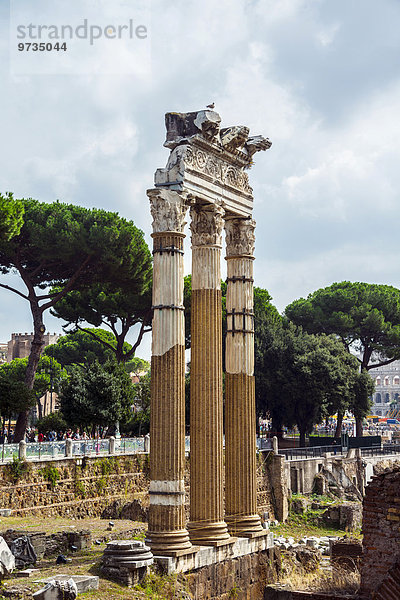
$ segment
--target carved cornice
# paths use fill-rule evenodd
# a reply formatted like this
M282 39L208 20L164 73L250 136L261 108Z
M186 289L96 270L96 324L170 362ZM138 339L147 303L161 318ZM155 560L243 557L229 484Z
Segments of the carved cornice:
M227 257L234 256L253 256L255 245L255 228L256 224L253 219L230 219L225 222L226 242L226 247Z
M185 218L187 207L184 197L178 192L170 190L160 188L147 190L147 194L150 200L150 207L153 220L153 233L166 232L183 232L185 224Z
M223 185L227 185L247 194L252 194L252 189L249 183L247 174L242 169L232 165L203 149L192 146L187 146L184 158L185 167L207 176L214 180L218 180Z
M190 208L191 223L190 227L192 234L191 238L192 242L192 246L222 246L222 233L224 222L223 216L224 214L224 209L219 205L212 205L205 207L195 205Z

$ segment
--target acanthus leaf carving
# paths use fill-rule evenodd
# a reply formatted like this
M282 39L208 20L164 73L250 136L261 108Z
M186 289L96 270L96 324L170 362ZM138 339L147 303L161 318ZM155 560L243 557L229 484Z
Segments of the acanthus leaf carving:
M244 219L234 218L225 221L226 243L226 248L227 256L239 256L243 255L248 256L253 256L255 245L255 228L256 224L253 219Z
M224 224L224 209L218 204L213 205L207 206L207 208L196 205L192 206L190 211L191 221L190 227L192 235L191 238L193 246L222 246L222 232Z
M187 209L184 197L178 192L171 190L157 188L146 190L150 200L150 208L153 219L153 233L164 232L183 232L185 224L185 217Z

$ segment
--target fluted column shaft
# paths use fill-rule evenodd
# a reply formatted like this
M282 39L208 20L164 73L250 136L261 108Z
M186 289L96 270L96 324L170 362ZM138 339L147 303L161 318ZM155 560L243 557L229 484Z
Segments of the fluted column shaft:
M240 219L232 219L226 222L227 266L227 292L226 301L227 319L225 401L226 519L231 534L251 536L263 531L257 510L256 485L256 423L255 400L254 362L253 266L254 234L255 221Z
M185 405L184 386L185 364L183 295L183 220L185 212L184 203L176 192L149 190L153 217L153 307L154 311L152 331L150 454L150 490L149 526L147 540L153 552L170 553L190 548L191 544L185 525L185 512L184 508L185 492L184 486L185 448ZM159 231L164 228L172 229L172 231Z
M191 541L198 544L218 544L230 539L224 517L223 476L223 421L222 376L222 324L220 258L221 252L221 238L223 221L221 208L213 206L207 209L195 207L191 209L192 249L191 349L191 401L190 416L191 452L190 450L191 471L190 522L188 527Z

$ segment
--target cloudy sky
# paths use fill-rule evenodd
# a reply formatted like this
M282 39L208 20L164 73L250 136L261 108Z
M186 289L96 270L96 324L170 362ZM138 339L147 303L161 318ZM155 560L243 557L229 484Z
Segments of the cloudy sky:
M213 100L222 118L222 126L249 125L252 135L263 134L272 140L271 150L256 155L256 163L249 174L255 197L254 216L257 222L255 284L268 289L280 311L293 300L335 281L347 280L385 283L397 286L400 280L399 236L400 142L400 2L396 0L289 0L148 0L118 0L106 3L102 0L36 0L2 0L0 6L1 133L0 158L0 191L12 190L16 197L33 197L47 202L57 200L118 211L142 229L150 243L151 221L145 189L152 186L154 170L166 164L164 112L200 110ZM142 41L80 40L58 59L17 51L16 24L82 22L85 17L101 25L125 23L132 13L133 22L147 26L148 36ZM0 290L0 342L9 340L11 332L32 330L27 304L11 293ZM48 317L44 320L51 331L61 331L61 322ZM148 343L137 353L148 356Z

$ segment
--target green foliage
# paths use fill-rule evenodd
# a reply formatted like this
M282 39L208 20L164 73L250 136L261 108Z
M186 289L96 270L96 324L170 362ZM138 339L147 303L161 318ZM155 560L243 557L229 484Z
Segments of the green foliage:
M136 585L135 588L140 591L144 591L147 599L156 600L172 600L180 596L180 592L182 585L178 580L177 574L167 575L162 575L150 570L141 583Z
M139 435L144 435L148 433L150 428L150 399L151 375L149 371L147 374L142 377L138 383L134 384L134 413L125 422L121 422L120 427L122 433L134 436Z
M7 191L4 195L0 194L0 240L3 239L8 242L15 236L18 235L22 226L24 217L24 207L21 201L15 200L13 198L13 194Z
M58 388L58 384L66 375L60 364L50 356L46 355L41 357L38 364L37 371L33 387L33 398L38 399L51 389L51 385L56 391ZM0 365L0 377L4 376L11 381L16 383L23 384L25 380L25 376L28 363L28 358L17 358L10 362Z
M60 337L56 343L45 348L43 352L44 356L53 356L62 366L67 368L73 365L78 365L84 368L89 364L96 362L103 364L108 361L113 360L115 356L114 350L117 342L114 333L102 329L86 328L82 330L77 330ZM109 344L113 348L108 348L105 344ZM132 347L127 343L128 348ZM100 340L103 340L103 344Z
M114 469L114 463L111 459L105 458L101 460L100 465L102 476L108 476Z
M82 497L80 498L85 498L86 496L86 488L81 478L83 469L77 465L75 466L74 481L74 488L75 496Z
M13 456L13 460L12 463L7 463L4 468L4 472L8 480L15 484L30 473L31 469L31 465L25 461Z
M347 352L342 343L333 336L308 334L291 323L287 323L266 329L266 342L259 359L256 375L256 383L258 410L261 414L269 413L272 418L274 431L279 432L284 424L290 428L296 423L300 432L300 445L305 445L305 435L311 432L314 425L321 422L325 417L339 410L346 410L354 403L356 383L359 377L357 359Z
M107 350L112 352L118 362L125 362L132 359L145 333L151 330L152 311L151 306L152 284L151 255L143 238L143 234L137 230L140 234L136 235L134 248L129 259L124 261L123 268L121 275L111 281L96 281L85 287L71 291L58 302L56 307L51 313L79 329L82 323L89 323L97 328L103 325L109 328L114 337L111 341L104 336L97 333L103 330L89 329L85 330ZM133 346L126 343L126 336L135 325L140 325L136 341ZM59 293L60 288L56 286L52 291L53 295Z
M83 293L93 285L99 293L112 294L114 288L120 290L123 282L126 292L132 285L140 297L150 289L151 269L151 255L140 230L131 222L121 218L115 213L56 202L45 204L32 199L15 200L8 195L14 214L21 208L23 223L17 236L0 236L0 274L18 273L26 288L25 293L19 289L0 283L0 287L5 287L28 301L32 313L34 336L25 376L25 384L32 389L42 348L45 329L43 318L45 311L56 307L66 294L79 289ZM17 442L24 436L28 415L24 410L19 416L16 427ZM58 290L49 294L45 292L48 287Z
M107 486L108 478L103 476L104 477L102 477L96 481L96 488L99 494L102 494L106 487Z
M67 428L67 424L61 412L57 411L46 416L39 420L36 424L38 431L45 434L51 431L65 431Z
M150 363L147 361L138 357L134 357L125 363L125 368L128 373L133 373L138 376L145 371L146 375L150 370Z
M62 385L60 396L61 410L69 426L74 427L86 428L98 425L106 426L117 421L123 422L129 417L134 400L134 390L129 376L121 365L112 362L108 362L103 365L94 362L84 371L76 367L71 372L68 378Z
M344 281L340 283L335 283L328 287L318 290L307 297L295 301L288 306L285 311L287 317L310 333L324 333L337 335L348 349L354 349L362 353L361 363L363 369L369 369L394 360L400 357L400 290L391 286L374 284Z
M12 363L5 363L0 366L0 414L3 419L7 419L23 410L27 410L35 405L36 399L35 395L25 384L23 378L21 380L16 377L12 367Z
M59 470L53 465L47 465L43 468L39 470L45 480L49 482L51 489L54 490L56 486L58 480L61 478Z

